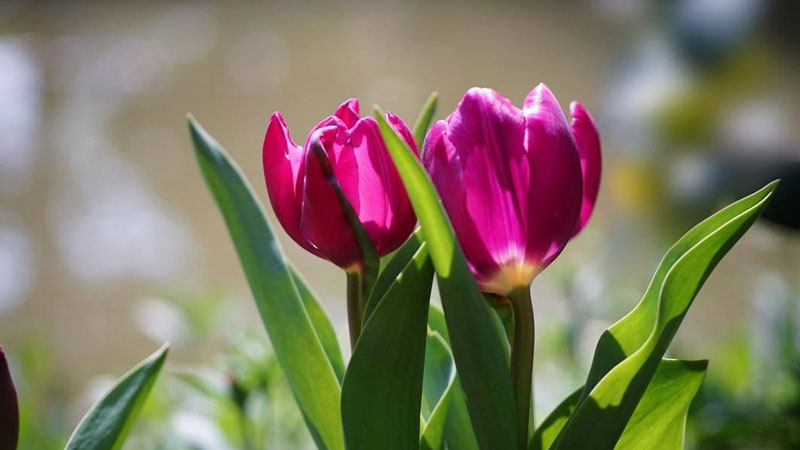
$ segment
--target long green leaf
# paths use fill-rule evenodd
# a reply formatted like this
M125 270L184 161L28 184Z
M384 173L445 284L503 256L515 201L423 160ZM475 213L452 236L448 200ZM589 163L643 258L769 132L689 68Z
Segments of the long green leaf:
M164 363L168 350L168 345L164 345L157 351L141 362L119 380L115 386L96 404L90 409L77 426L65 447L66 450L115 450L121 448L126 438Z
M424 139L431 124L436 110L438 99L438 92L433 92L424 105L418 115L413 127L413 134L417 145L421 153Z
M423 245L383 297L366 323L355 347L343 382L341 408L347 450L373 450L383 448L417 450L419 444L421 395L422 391L427 315L433 275L433 267L428 256L427 246Z
M437 332L429 329L428 332L426 343L422 405L421 411L423 418L427 421L430 417L437 404L441 399L454 377L455 372L449 347L441 335Z
M448 389L447 398L447 416L445 422L445 441L449 450L478 450L477 439L472 428L464 394L457 372L452 385ZM442 337L449 349L449 336L443 311L437 306L432 304L429 310L428 321L428 326Z
M581 396L583 390L583 386L577 390L563 400L545 419L536 429L528 444L528 450L547 450L556 439L567 422L569 418L576 408Z
M682 450L684 446L685 426L689 408L705 377L708 361L684 361L669 359L663 359L660 364L614 450Z
M708 361L682 361L663 358L615 448L617 450L682 450L686 415L691 402L704 378ZM529 444L529 450L547 450L551 445L577 406L583 386L570 395L554 409L536 430Z
M239 168L225 151L193 118L189 116L189 128L199 164L207 184L223 215L233 240L259 311L277 358L285 373L313 439L321 450L342 450L344 446L339 406L341 391L338 379L295 285L290 268L267 220L261 205Z
M772 184L722 210L693 229L668 252L640 304L627 316L611 327L601 337L586 386L578 406L562 431L553 448L559 450L581 449L588 438L596 449L612 449L623 431L688 309L702 285L718 262L753 223L766 205L776 186Z
M400 248L396 250L389 261L380 273L369 296L365 309L364 316L364 323L368 319L383 296L395 281L397 277L416 253L422 243L421 230L418 228Z
M442 336L437 332L429 328L426 344L425 359L425 371L423 381L422 414L425 424L420 442L420 449L425 450L440 450L444 448L445 438L445 428L449 406L449 400L455 380L455 369L449 347Z
M345 365L335 330L326 311L319 302L315 294L300 275L294 267L291 267L292 278L318 337L340 383L343 379L345 371Z
M454 383L449 394L449 401L448 412L445 427L445 439L448 450L479 450L478 441L471 423L465 396L461 385L460 378L456 376Z
M516 422L513 391L508 367L504 358L502 344L492 325L487 305L472 275L432 182L417 158L386 121L383 112L376 108L375 116L379 123L383 138L400 174L420 223L437 275L452 350L462 386L466 395L472 425L481 448L489 450L507 450L518 449L515 426Z
M431 304L429 309L428 320L428 327L442 336L449 349L450 342L449 333L447 330L444 314L441 308L435 304Z

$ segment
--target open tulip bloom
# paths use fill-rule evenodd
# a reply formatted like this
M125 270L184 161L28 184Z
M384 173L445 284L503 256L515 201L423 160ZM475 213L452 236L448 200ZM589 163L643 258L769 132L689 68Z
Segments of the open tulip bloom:
M347 273L348 317L352 355L346 363L333 326L319 299L285 257L256 194L228 153L190 116L189 128L200 169L226 222L273 349L316 446L322 450L548 450L682 450L687 410L705 376L707 361L680 361L663 357L688 310L713 268L755 221L773 194L777 181L722 209L689 231L667 251L637 307L601 334L585 383L530 430L534 326L530 283L562 252L569 241L587 225L597 199L601 170L600 139L594 120L579 103L571 103L569 121L551 91L541 83L526 96L520 109L493 89L471 88L450 115L432 125L437 100L433 95L411 129L399 118L375 108L374 117L361 117L357 100L348 100L311 130L302 146L295 143L280 112L269 118L262 150L267 193L276 217L288 235L302 248L337 265ZM66 450L104 450L121 447L167 356L166 345L131 370L84 416L67 443ZM17 398L5 354L0 348L0 450L14 450L18 431ZM441 307L430 303L434 275L437 279Z

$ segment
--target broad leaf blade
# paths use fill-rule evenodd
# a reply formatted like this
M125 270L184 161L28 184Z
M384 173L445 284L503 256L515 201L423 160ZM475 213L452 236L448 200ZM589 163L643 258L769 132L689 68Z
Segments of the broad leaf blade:
M65 450L115 450L121 447L154 383L165 360L168 350L168 346L164 345L156 352L141 362L119 380L115 386L95 405L91 408L78 425L66 445Z
M673 266L701 241L718 230L728 222L759 205L759 212L765 205L776 186L775 181L756 192L722 209L693 228L677 241L667 252L660 263L642 299L633 310L606 330L599 340L587 381L584 397L608 371L641 347L652 332L659 306L660 296L666 275ZM752 214L758 215L757 211Z
M433 92L424 105L418 115L413 127L413 133L415 141L421 153L424 139L431 124L436 110L438 99L438 92Z
M663 359L660 364L615 448L617 450L680 450L684 448L686 418L691 404L705 377L708 361L683 361L671 359Z
M344 376L345 370L345 366L335 329L332 324L327 313L318 300L316 296L294 267L291 267L292 278L305 308L325 352L333 368L340 383Z
M596 449L612 449L623 431L688 309L702 285L718 262L753 223L766 205L775 186L773 182L761 190L721 211L688 233L689 239L680 241L674 248L685 249L666 270L660 267L640 306L604 333L598 345L592 371L576 411L569 420L553 447L558 450L580 449L589 438ZM669 252L662 265L672 263ZM620 362L608 370L615 359Z
M420 424L419 414L422 388L427 316L433 273L433 268L428 255L426 246L422 246L381 300L365 325L353 352L343 383L341 407L347 450L371 450L384 448L416 450L419 446Z
M466 395L472 425L482 449L507 450L518 449L513 390L508 367L505 361L502 344L492 325L487 305L472 275L432 182L417 158L386 121L383 112L377 109L375 116L379 123L383 138L401 176L417 216L436 271L452 350L462 386Z
M224 217L276 356L285 373L310 432L318 447L325 450L342 450L344 446L339 405L341 390L338 379L297 290L288 264L270 226L266 220L263 209L241 171L225 150L190 116L189 126L198 161L207 184Z
M617 450L679 450L683 448L686 415L690 405L705 376L708 361L682 361L663 358L615 448ZM555 439L577 406L583 386L570 395L554 409L536 430L529 444L528 450L547 450Z

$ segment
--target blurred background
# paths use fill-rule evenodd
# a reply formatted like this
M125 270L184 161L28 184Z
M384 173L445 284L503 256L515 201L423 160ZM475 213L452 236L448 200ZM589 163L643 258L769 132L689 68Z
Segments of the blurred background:
M262 200L267 201L261 170L261 145L268 115L280 109L297 140L348 97L358 97L365 112L375 102L411 122L431 91L440 91L439 119L449 113L469 86L492 86L519 105L533 85L546 81L564 105L580 99L597 118L604 146L604 176L595 215L587 228L532 286L537 315L536 412L538 420L583 381L599 334L638 302L662 254L685 230L718 208L776 178L784 179L767 213L722 262L699 295L670 352L673 357L711 360L708 378L690 413L688 449L800 449L800 67L800 6L792 0L697 0L691 1L589 0L566 2L297 2L293 3L73 2L0 2L0 341L9 356L23 407L22 449L59 449L82 414L116 377L167 339L174 344L166 370L126 449L312 448L269 347L225 226L199 174L188 139L184 115L191 111L240 163ZM337 268L304 252L279 229L284 248L323 299L345 344L344 276Z

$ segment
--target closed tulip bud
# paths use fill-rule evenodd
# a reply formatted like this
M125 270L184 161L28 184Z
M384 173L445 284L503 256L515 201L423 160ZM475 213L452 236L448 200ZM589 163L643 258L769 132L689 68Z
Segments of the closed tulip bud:
M360 117L358 100L350 99L341 105L333 115L323 120L312 129L303 147L296 145L291 138L286 124L279 111L273 114L268 125L263 146L263 166L270 202L280 223L294 241L308 251L349 271L359 269L363 264L363 256L334 189L326 178L311 147L312 135L324 147L335 177L381 257L400 247L412 232L416 219L406 192L380 133L377 121L371 117ZM402 120L389 113L386 118L416 153L416 147L411 132Z
M514 289L529 286L535 276L556 258L570 239L582 229L590 217L598 191L601 168L600 143L594 120L578 102L571 104L572 124L568 122L554 95L543 83L528 93L521 110L492 89L470 88L450 117L434 124L424 143L423 159L451 220L454 230L477 281L485 292L506 295Z

